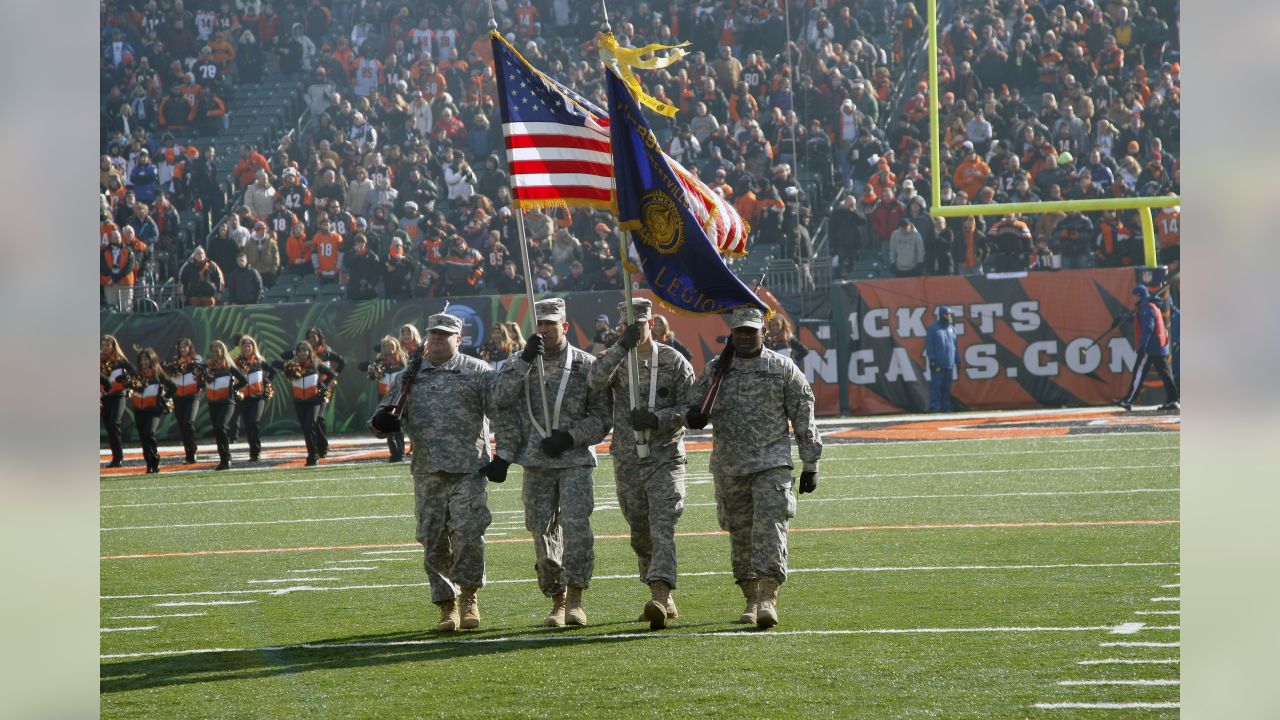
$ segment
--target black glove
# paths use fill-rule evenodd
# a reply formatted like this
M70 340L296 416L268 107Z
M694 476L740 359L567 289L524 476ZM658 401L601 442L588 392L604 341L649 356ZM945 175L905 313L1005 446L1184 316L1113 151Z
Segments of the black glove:
M490 482L499 483L505 482L509 466L511 465L510 461L505 460L496 455L494 455L490 462L481 468L479 472L487 477Z
M384 406L379 408L370 420L368 426L373 433L380 438L384 438L389 435L398 433L402 431L402 425L400 416L393 411L393 408Z
M941 372L942 368L939 364L931 362L929 365L931 373L935 374Z
M540 334L534 333L527 340L524 350L520 353L519 358L528 363L533 363L536 358L544 355L545 345L545 340Z
M558 457L565 451L573 447L574 443L574 439L570 433L564 430L557 429L552 431L551 435L545 438L540 441L540 446L544 454L552 458Z
M709 416L703 413L699 405L691 405L688 409L685 416L686 424L689 428L697 430L704 429L709 421Z
M659 420L657 415L651 411L643 408L636 408L631 410L630 419L634 430L656 430L659 425Z
M370 366L370 362L366 361L359 363L358 369L363 372L367 372Z
M818 485L817 471L803 471L800 476L799 493L803 494L815 492Z
M626 327L619 337L618 342L624 349L630 351L639 345L642 338L643 332L640 322L638 321L626 326Z

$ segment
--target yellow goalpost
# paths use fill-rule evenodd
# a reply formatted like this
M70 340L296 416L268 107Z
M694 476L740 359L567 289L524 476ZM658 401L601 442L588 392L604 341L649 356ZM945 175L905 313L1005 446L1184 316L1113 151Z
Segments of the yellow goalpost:
M941 170L940 165L940 148L938 66L938 41L940 26L937 15L937 0L928 0L929 34L929 78L928 82L929 106L931 189L930 215L937 217L958 217L976 215L1001 215L1011 213L1038 213L1058 211L1072 211L1139 210L1142 227L1145 266L1152 267L1156 266L1156 241L1151 209L1175 206L1182 202L1179 196L1170 196L1098 199L952 206L943 206L940 197Z

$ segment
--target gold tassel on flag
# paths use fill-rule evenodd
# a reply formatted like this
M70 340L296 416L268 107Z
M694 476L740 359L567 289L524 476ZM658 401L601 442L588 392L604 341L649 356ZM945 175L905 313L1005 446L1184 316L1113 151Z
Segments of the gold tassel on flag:
M613 32L603 32L600 41L600 56L606 64L614 68L631 91L638 102L663 116L672 117L677 113L677 108L661 101L646 93L631 68L649 70L663 69L682 59L687 53L682 48L690 44L688 40L678 45L673 46L658 44L651 44L641 48L629 48L620 46ZM644 59L644 57L660 51L669 51L663 56Z

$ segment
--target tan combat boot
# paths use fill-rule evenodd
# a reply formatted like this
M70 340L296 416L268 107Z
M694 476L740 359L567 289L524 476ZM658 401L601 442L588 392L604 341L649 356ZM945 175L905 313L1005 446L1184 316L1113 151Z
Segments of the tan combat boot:
M438 632L452 632L456 630L460 623L458 608L455 600L450 600L440 604L441 616L436 628Z
M758 582L755 578L738 583L746 600L746 605L744 610L737 622L743 624L754 624L757 620L757 602Z
M780 583L773 579L766 578L759 580L758 607L756 624L759 629L768 629L777 624L778 620L776 607L777 601L777 595Z
M666 612L668 620L673 620L679 618L678 609L675 602L673 591L668 594L666 605Z
M464 587L460 596L461 612L461 622L460 627L463 629L477 629L480 625L480 615L478 607L478 600L477 596L478 588L470 588Z
M571 625L587 625L587 617L581 605L583 588L575 587L570 586L568 590L565 609L565 623Z
M566 616L566 594L562 592L552 596L553 603L551 611L544 620L544 626L551 627L564 627Z
M650 584L651 594L651 599L645 606L643 612L644 616L649 622L651 630L657 630L666 628L668 616L667 607L670 602L671 587L666 581L658 580Z

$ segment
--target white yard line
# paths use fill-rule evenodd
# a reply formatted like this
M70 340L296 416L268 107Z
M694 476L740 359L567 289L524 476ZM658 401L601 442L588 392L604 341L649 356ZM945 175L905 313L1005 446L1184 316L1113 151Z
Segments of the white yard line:
M380 569L375 566L347 566L343 567L324 568L306 569L297 569L288 571L294 573L311 573L334 572L343 572L370 571Z
M273 579L251 579L246 581L247 583L254 584L289 583L294 583L299 582L300 578L296 578ZM344 578L335 577L331 578L321 577L309 577L305 578L308 582L317 581L339 581Z
M253 526L287 524L360 521L398 519L413 519L413 514L398 514L393 515L356 516L254 521L231 521L204 523L115 527L111 528L100 528L101 532L135 531L165 529L185 529L210 527Z
M113 620L136 619L151 619L172 618L189 617L206 616L207 612L197 612L195 613L181 613L159 614L131 615L109 617L106 619Z
M881 566L810 568L793 568L788 571L794 574L814 573L901 572L992 571L1058 569L1126 568L1151 567L1177 565L1172 562L1141 562L1137 563L1122 563L1014 565L905 566ZM260 594L280 594L279 590L263 589L245 589L241 590L214 590L173 593L122 595L102 595L99 600L118 600L152 598ZM289 588L290 591L302 590L327 592L353 590L411 588L428 586L426 582L394 584L370 584L343 586ZM703 571L705 572L680 573L681 577L731 576L731 571ZM535 583L534 578L488 580L488 585ZM594 581L637 579L635 574L595 576ZM311 578L299 577L297 581L302 582ZM421 549L404 552L422 553ZM324 571L337 570L342 568L329 568ZM1109 631L1114 626L1106 626Z
M1144 623L1138 622L1127 622L1119 625L1112 629L1110 634L1117 635L1129 635L1137 633L1144 627Z
M1057 685L1064 686L1173 686L1180 685L1179 679L1147 679L1125 680L1103 680L1067 680L1059 681Z
M1180 597L1155 597L1151 598L1151 602L1180 602Z
M154 625L150 626L118 627L100 628L100 633L121 632L146 631L158 629L159 626Z
M176 602L156 603L154 607L175 607L198 606L239 605L256 603L256 600L238 600L234 601L229 600L225 601L194 601ZM138 597L178 597L202 594L206 593L187 593L183 594L144 596Z
M385 558L381 559L373 558L365 558L363 559L355 559L339 560L325 561L325 564L351 564L377 562L391 562L396 560L399 558Z
M1176 641L1172 642L1156 642L1134 641L1126 641L1122 642L1106 642L1100 643L1100 647L1180 647L1180 642Z
M163 507L197 505L253 503L287 501L349 499L383 497L413 497L413 492L402 493L367 493L344 495L324 495L251 498L220 499L166 502L101 505L100 509L142 508L149 507Z
M1038 703L1033 706L1037 709L1044 709L1048 710L1059 709L1107 709L1111 710L1130 709L1180 709L1180 702L1060 702L1058 703Z
M1106 658L1104 659L1084 660L1076 662L1079 665L1110 665L1114 664L1125 665L1135 665L1180 664L1180 659L1176 658L1148 659L1112 658Z
M1179 583L1169 584L1159 586L1164 589L1179 589L1182 585Z
M263 652L416 646L516 643L589 642L623 639L643 639L662 640L696 638L764 638L786 636L914 635L1025 633L1060 633L1107 631L1108 626L1022 626L1005 627L899 628L773 631L768 632L736 631L673 633L624 633L559 635L549 634L530 636L382 641L285 645L255 648L200 648L100 655L100 659L111 659L218 653Z
M1138 615L1180 615L1180 610L1170 610L1166 611L1137 611L1133 614Z

